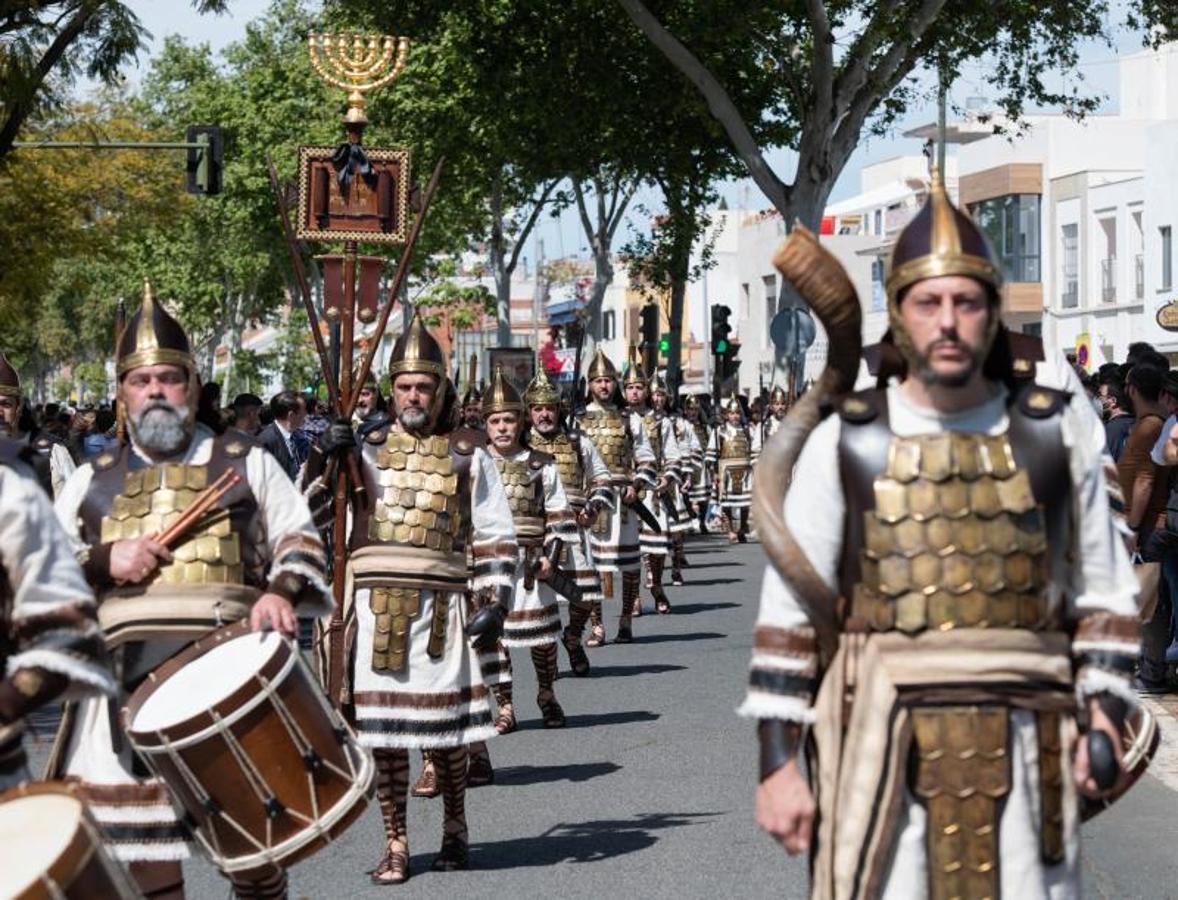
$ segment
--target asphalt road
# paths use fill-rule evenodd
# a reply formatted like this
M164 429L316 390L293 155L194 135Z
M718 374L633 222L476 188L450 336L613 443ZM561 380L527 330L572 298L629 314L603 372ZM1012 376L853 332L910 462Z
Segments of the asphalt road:
M383 840L375 802L338 843L292 869L291 897L482 897L801 898L807 894L806 864L788 858L753 827L751 809L757 754L751 726L733 713L742 696L763 558L756 544L731 548L721 538L710 538L691 543L686 587L671 589L673 616L645 615L635 622L636 643L590 650L594 671L590 679L561 678L556 689L570 721L565 731L544 731L534 702L534 679L526 652L516 654L516 698L521 730L490 742L498 783L467 794L473 865L468 872L439 874L429 870L441 835L441 801L410 798L409 816L412 879L402 887L373 887L365 874L382 854ZM1146 776L1129 797L1091 823L1084 833L1084 897L1131 898L1178 897L1173 858L1178 836L1178 752L1166 744L1155 765L1160 777ZM202 859L185 864L190 898L227 897L227 883ZM1177 704L1156 706L1170 734L1178 734Z

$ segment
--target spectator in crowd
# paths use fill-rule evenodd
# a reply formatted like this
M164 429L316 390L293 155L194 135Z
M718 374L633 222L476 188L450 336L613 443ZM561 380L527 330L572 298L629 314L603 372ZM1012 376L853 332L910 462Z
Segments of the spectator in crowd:
M273 418L272 423L264 428L259 435L259 441L277 459L292 481L296 480L301 466L306 458L309 446L305 435L298 435L307 417L303 398L296 392L287 390L277 394L270 400L270 408Z
M202 385L200 390L196 420L212 430L219 435L224 433L226 426L221 416L220 407L221 385L214 380Z
M240 393L234 399L232 406L234 413L234 425L235 429L251 436L257 436L262 428L260 416L264 403L260 396L250 393Z
M308 393L305 397L305 401L308 411L308 415L303 430L312 442L318 438L330 426L330 421L327 404L323 401L319 400L312 394Z
M1132 532L1129 542L1130 553L1141 553L1141 560L1162 562L1162 557L1172 555L1164 552L1165 512L1169 489L1165 470L1152 460L1151 453L1161 434L1166 414L1161 397L1165 375L1164 370L1140 361L1130 369L1126 381L1126 389L1135 413L1135 419L1117 463L1118 480L1124 498L1126 523ZM1165 653L1171 641L1171 604L1167 589L1162 589L1154 616L1143 628L1137 688L1144 693L1162 693L1167 690Z
M1130 431L1134 423L1133 409L1121 384L1103 384L1101 388L1103 417L1105 421L1106 444L1108 451L1114 462L1119 460Z

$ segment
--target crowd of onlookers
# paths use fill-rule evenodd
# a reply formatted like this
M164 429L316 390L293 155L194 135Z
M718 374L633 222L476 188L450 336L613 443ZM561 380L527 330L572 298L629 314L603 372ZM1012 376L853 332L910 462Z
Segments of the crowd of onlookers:
M1145 693L1163 693L1170 690L1169 670L1178 660L1178 454L1178 370L1171 370L1168 358L1145 342L1131 344L1124 364L1105 363L1092 376L1084 376L1084 382L1103 419L1108 453L1115 462L1125 521L1131 532L1127 540L1139 573L1158 574L1156 590L1152 577L1142 577L1143 636L1137 688Z

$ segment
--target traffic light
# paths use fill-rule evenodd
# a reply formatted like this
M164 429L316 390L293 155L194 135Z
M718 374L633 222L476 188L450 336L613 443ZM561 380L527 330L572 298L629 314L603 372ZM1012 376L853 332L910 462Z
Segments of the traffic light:
M190 147L187 151L186 172L187 178L186 187L187 193L214 195L221 193L223 160L223 138L219 125L189 125L186 130L186 143L204 144L204 147Z
M659 353L663 355L670 354L672 334L668 332L662 334L659 339L658 345Z
M659 332L659 310L656 304L648 303L642 307L640 314L641 318L642 351L647 351L658 344Z
M711 306L711 335L712 353L716 355L723 355L727 353L731 345L729 337L732 330L728 320L731 313L730 307L724 305Z
M719 367L722 382L726 382L730 379L735 378L739 369L741 361L737 358L741 346L739 342L727 342L724 351L720 354Z

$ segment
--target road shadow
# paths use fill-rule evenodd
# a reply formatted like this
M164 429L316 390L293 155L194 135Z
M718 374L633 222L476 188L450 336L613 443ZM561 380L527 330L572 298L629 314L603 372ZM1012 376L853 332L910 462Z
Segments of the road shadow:
M599 762L553 766L541 766L521 765L498 768L495 773L495 785L521 786L562 781L577 783L612 774L620 770L621 766L613 762L603 761Z
M730 602L719 602L715 603L699 603L673 604L673 614L689 614L719 610L725 609L740 608L742 604ZM699 582L689 582L690 585Z
M645 710L625 710L605 713L583 714L576 714L568 715L566 719L566 728L586 728L604 725L612 725L653 722L660 718L659 714ZM532 727L543 727L542 722L538 721Z
M696 570L725 567L742 567L741 563L733 561L727 561L725 562L704 562L694 564L683 569L686 574Z
M712 632L690 632L678 634L671 633L659 634L635 635L635 642L644 644L674 642L686 642L721 639L728 637L726 633Z
M549 866L564 863L593 863L648 849L657 842L659 831L695 824L700 820L721 814L717 812L699 813L664 813L641 815L628 819L616 819L560 824L538 836L501 841L474 843L470 849L471 868L489 870Z
M601 665L593 664L590 677L625 677L633 675L656 674L684 670L688 667L682 665L650 663L641 665Z
M698 586L712 586L741 583L744 579L734 578L717 578L717 579L685 580L685 586L691 587Z

